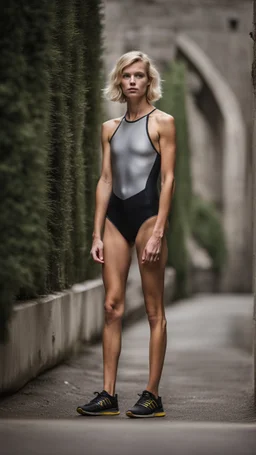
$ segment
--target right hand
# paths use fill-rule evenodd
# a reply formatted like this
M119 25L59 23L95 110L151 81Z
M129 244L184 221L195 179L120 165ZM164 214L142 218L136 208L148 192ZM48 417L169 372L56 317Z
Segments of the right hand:
M91 254L93 259L95 262L103 264L104 263L103 250L103 243L101 239L97 238L98 239L94 239L90 253Z

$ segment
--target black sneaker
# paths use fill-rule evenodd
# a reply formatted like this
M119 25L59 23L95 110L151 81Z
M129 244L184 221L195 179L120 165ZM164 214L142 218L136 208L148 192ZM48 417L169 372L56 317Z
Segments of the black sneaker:
M161 397L156 398L150 391L144 390L140 397L136 404L125 413L129 417L134 418L138 417L139 418L160 417L164 417L165 413L162 404Z
M82 406L77 407L77 411L79 414L86 415L97 416L101 415L108 416L119 415L120 413L118 406L118 402L117 393L114 397L107 393L104 389L101 393L97 392L93 392L98 395L88 403Z

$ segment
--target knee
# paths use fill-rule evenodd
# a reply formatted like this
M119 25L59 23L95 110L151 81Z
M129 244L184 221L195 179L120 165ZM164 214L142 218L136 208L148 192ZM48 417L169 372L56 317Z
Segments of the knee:
M164 314L160 314L153 312L149 312L147 313L148 317L148 321L151 329L153 329L157 327L164 331L166 330L167 323L166 318Z
M124 303L122 299L115 297L107 296L105 302L104 308L105 312L105 320L108 324L117 320L121 320L124 312Z

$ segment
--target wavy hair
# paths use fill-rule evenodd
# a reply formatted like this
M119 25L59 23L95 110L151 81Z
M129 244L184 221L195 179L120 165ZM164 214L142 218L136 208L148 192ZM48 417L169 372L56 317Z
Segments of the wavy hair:
M123 54L117 61L114 67L109 75L109 80L107 86L103 90L105 97L109 100L116 102L125 103L126 99L122 92L121 83L121 79L124 68L136 62L140 61L145 63L146 69L150 84L147 91L147 100L151 102L157 101L162 95L160 74L159 73L152 61L146 54L139 51L130 51L130 52Z

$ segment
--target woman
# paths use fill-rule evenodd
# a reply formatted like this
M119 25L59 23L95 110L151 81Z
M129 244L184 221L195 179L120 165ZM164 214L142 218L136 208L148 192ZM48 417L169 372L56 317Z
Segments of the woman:
M164 272L167 259L167 245L165 235L174 187L175 145L175 129L173 117L155 108L152 103L161 97L160 77L152 62L145 53L133 50L120 57L110 75L110 81L104 92L110 100L127 104L126 116L105 122L102 127L102 147L103 151L102 170L96 191L96 204L93 239L91 254L95 262L102 264L102 271L105 290L105 320L103 332L103 346L104 380L103 391L88 403L76 409L81 415L119 415L118 399L115 389L118 361L121 350L121 321L124 311L125 289L131 258L132 248L135 244L141 277L146 310L150 327L150 340L149 351L150 359L148 383L136 404L125 413L129 417L159 417L165 415L161 399L157 394L162 371L166 347L166 321L163 301L164 285ZM157 180L161 173L161 187L160 198L157 189Z

